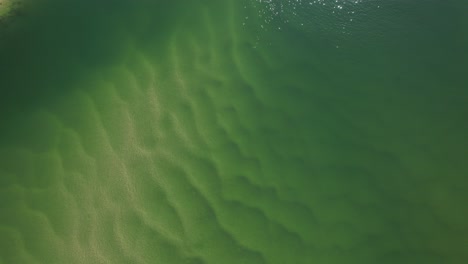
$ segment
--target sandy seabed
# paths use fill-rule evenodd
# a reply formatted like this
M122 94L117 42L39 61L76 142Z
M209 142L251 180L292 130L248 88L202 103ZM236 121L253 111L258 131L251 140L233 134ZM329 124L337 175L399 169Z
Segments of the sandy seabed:
M464 263L468 256L465 250L468 216L464 207L467 165L462 161L467 155L466 126L457 127L459 108L446 108L442 116L428 114L429 106L445 97L399 92L391 81L348 82L353 74L339 73L346 65L334 68L330 58L336 45L313 40L303 47L300 41L289 41L297 32L286 33L264 32L259 41L255 7L235 1L208 2L187 7L177 3L164 20L155 16L158 4L129 4L125 12L110 12L101 20L81 19L76 27L82 29L99 28L89 34L58 27L45 33L61 32L69 36L51 56L43 43L55 43L50 35L36 35L47 62L39 55L23 60L42 66L33 82L7 77L17 89L43 89L45 99L37 97L35 103L11 114L12 118L2 126L0 148L0 263L163 263L167 264L200 263L272 263ZM104 56L113 40L119 40L114 56ZM19 93L10 97L19 102L30 102ZM172 17L181 8L187 8L186 14ZM304 53L312 46L321 51ZM254 21L244 26L245 16ZM127 12L134 16L122 20ZM96 65L97 59L108 62Z

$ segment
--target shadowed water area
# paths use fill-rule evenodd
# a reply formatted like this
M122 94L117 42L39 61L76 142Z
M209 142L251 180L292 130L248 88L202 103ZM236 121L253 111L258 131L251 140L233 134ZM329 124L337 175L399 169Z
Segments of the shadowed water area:
M468 5L462 0L435 1L322 0L310 1L253 0L157 1L98 1L26 0L0 15L0 264L130 263L197 264L342 264L429 263L459 264L468 263L468 138L468 83Z

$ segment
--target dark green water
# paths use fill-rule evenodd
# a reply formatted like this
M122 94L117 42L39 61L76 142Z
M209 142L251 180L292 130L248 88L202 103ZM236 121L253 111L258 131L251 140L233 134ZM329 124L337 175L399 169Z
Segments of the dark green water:
M468 121L468 5L464 0L320 1L240 0L170 1L89 1L27 0L0 18L0 264L42 263L46 264L91 263L233 264L262 263L274 264L427 263L462 264L468 262Z

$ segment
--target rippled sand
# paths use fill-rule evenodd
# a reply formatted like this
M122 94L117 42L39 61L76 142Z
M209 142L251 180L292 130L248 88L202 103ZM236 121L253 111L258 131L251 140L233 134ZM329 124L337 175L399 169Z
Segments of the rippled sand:
M463 263L467 260L468 214L466 208L467 139L465 93L459 93L457 82L442 88L439 82L453 76L429 75L426 69L415 70L410 84L403 68L375 68L386 63L402 66L404 51L389 51L392 62L371 52L358 63L351 54L361 47L348 39L349 49L339 53L333 41L310 28L302 37L301 23L280 24L291 31L261 31L258 26L264 18L255 18L259 7L251 2L227 1L206 1L200 4L134 3L116 2L115 6L67 5L45 0L44 7L31 7L30 18L20 18L7 29L1 55L14 57L6 48L27 53L8 64L3 63L2 100L0 154L0 263L213 263L305 263ZM57 26L34 35L35 29L53 24ZM36 40L30 46L16 47L25 40ZM355 77L371 69L376 70L368 77ZM380 41L374 39L376 49L384 50ZM418 61L408 60L408 68L417 65ZM428 79L416 84L421 75ZM63 19L63 26L54 23Z

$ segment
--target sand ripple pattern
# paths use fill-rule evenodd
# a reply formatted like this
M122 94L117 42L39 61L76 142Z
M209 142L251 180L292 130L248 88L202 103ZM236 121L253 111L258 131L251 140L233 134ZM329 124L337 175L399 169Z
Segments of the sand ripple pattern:
M464 224L467 215L456 216L457 199L463 199L460 187L444 185L441 190L437 171L412 167L421 155L418 148L403 142L387 143L389 136L372 122L382 117L362 112L358 105L347 104L333 80L321 74L314 62L302 61L297 65L295 53L271 55L273 50L253 48L256 38L239 23L245 7L233 2L228 5L214 4L197 6L193 15L171 34L162 56L135 40L122 60L75 85L76 89L59 100L24 116L11 130L22 132L0 149L0 263L112 263L216 264L353 263L459 263L468 256L461 245L468 234ZM360 124L352 121L356 115L363 115ZM311 81L306 83L297 81L306 77Z

